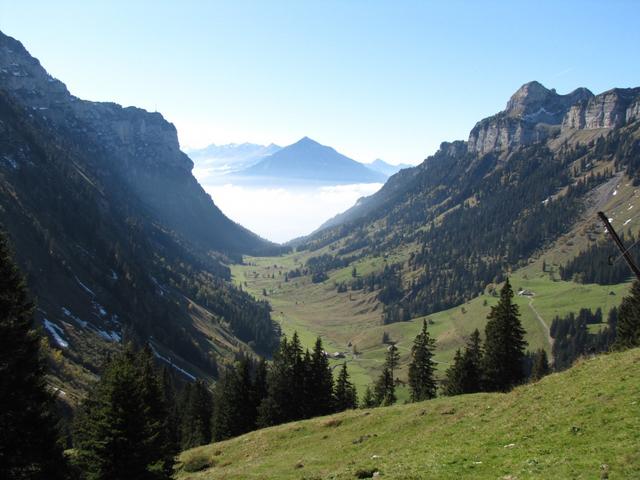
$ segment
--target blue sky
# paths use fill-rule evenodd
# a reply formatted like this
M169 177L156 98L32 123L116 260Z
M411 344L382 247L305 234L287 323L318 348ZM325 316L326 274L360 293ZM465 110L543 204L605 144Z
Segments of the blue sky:
M465 139L476 121L502 109L511 94L523 83L535 79L563 94L583 85L597 93L610 88L640 86L640 27L640 1L485 2L371 1L225 1L28 1L0 0L0 30L18 39L79 97L95 100L109 100L159 111L177 125L182 146L248 141L287 145L306 135L363 162L379 157L390 161L416 163L435 151L442 140Z

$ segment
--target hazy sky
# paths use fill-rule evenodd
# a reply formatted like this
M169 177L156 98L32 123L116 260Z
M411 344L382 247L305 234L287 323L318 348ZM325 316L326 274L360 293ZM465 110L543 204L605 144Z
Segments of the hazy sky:
M159 111L176 124L183 147L196 147L211 143L244 142L289 144L307 135L358 160L367 162L379 157L392 162L417 163L435 151L442 140L465 139L476 121L502 109L511 93L525 82L535 79L564 93L583 85L597 93L615 86L640 86L640 1L505 1L500 2L356 1L157 1L32 1L0 0L0 30L15 37L76 95L90 100L109 100Z

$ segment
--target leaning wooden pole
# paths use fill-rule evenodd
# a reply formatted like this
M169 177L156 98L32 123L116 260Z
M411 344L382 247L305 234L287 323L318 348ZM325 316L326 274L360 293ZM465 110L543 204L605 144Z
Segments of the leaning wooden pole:
M640 281L640 269L636 265L633 260L629 252L625 247L604 212L599 211L598 215L603 222L606 229L613 239L617 247L620 251L625 260L638 279Z

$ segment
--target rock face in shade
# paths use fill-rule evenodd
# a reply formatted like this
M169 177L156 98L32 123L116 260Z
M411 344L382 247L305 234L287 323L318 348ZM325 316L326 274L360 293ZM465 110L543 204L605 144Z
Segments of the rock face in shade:
M281 248L264 240L227 218L206 194L192 174L193 162L180 150L176 130L161 114L110 103L84 101L70 94L63 83L51 77L17 40L0 33L0 229L6 233L38 306L34 316L74 366L62 374L61 382L89 380L107 354L126 338L152 342L154 348L182 370L212 376L216 373L215 355L232 357L240 348L268 351L277 344L278 330L265 307L231 284L228 263L246 253L279 253Z
M152 113L135 107L124 108L114 103L84 101L70 94L64 84L50 76L35 58L30 55L19 41L0 33L0 86L14 102L27 110L50 128L70 137L76 142L82 143L88 158L100 171L119 176L139 199L169 228L201 248L238 253L256 252L273 246L229 219L218 209L191 173L193 162L180 149L175 127L156 112Z

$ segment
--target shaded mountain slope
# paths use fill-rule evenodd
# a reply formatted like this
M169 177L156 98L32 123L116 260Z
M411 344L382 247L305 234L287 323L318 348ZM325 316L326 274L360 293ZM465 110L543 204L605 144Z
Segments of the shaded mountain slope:
M280 250L223 216L190 173L192 162L179 151L175 128L156 113L109 104L86 102L69 95L63 84L50 77L20 43L0 33L0 224L7 233L39 307L37 317L49 334L52 345L61 351L54 370L65 389L77 395L108 353L124 339L151 340L158 355L189 378L216 376L220 362L244 348L268 353L277 342L278 328L271 320L268 306L229 284L229 269L223 264L241 253Z

